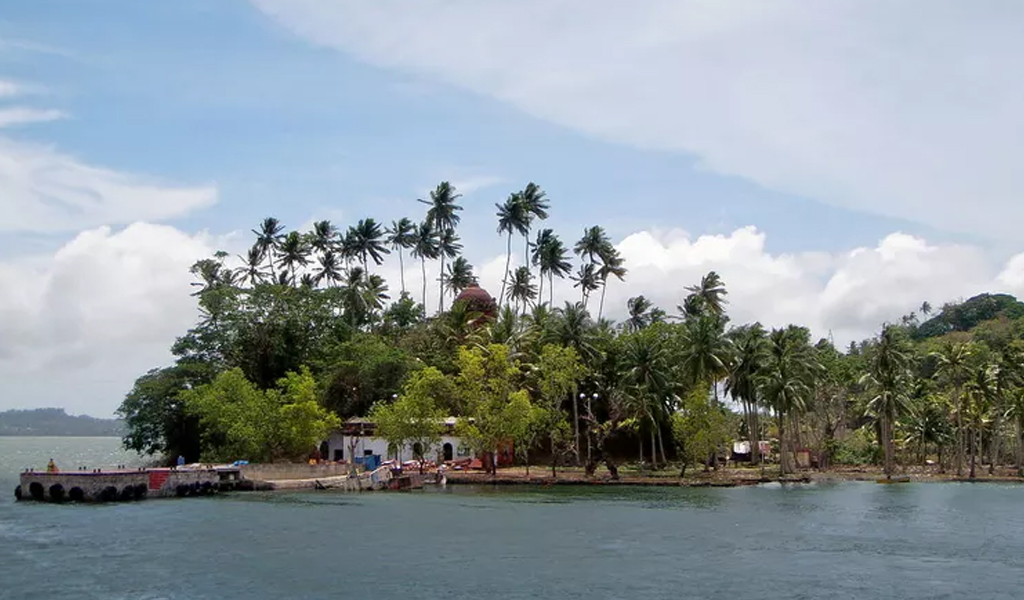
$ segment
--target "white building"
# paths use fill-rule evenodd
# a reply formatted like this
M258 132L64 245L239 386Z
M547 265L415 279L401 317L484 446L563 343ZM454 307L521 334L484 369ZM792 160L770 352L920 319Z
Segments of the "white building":
M394 459L401 461L414 460L422 452L426 460L448 461L470 459L474 456L471 448L454 434L456 420L453 416L445 419L445 432L441 437L439 442L434 448L421 449L409 444L400 449L390 448L387 441L374 435L375 425L368 420L355 417L346 421L342 430L335 431L327 441L328 452L325 458L330 460L351 462L352 458L374 455L380 455L383 460Z

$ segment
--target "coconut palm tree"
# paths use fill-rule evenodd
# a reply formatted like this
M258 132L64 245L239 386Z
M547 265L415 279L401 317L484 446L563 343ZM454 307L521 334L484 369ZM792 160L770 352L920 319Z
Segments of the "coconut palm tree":
M594 263L585 263L580 265L576 275L571 278L574 282L574 288L580 288L581 292L581 304L586 307L589 299L590 293L599 287L599 281L596 268Z
M335 252L331 250L327 250L318 257L319 266L313 274L315 286L325 281L327 282L328 286L332 287L342 280L343 276L341 262Z
M598 226L592 226L584 230L584 234L574 247L573 252L582 258L585 257L589 263L595 263L606 250L612 245L607 235L602 227Z
M957 439L957 453L956 457L957 475L962 477L965 448L965 441L963 419L962 390L969 373L971 358L973 354L973 345L969 343L948 342L941 347L939 351L931 354L937 361L935 376L947 385L951 390L952 394L951 401L956 419Z
M453 229L446 229L438 236L438 253L441 263L441 268L439 304L439 312L444 312L444 268L445 258L453 258L459 255L463 247L459 240L458 236Z
M296 273L297 267L304 267L309 264L309 254L310 250L305 237L295 230L288 233L280 243L279 250L280 257L278 260L278 266L290 274L289 282L294 285L297 281L297 277Z
M521 232L524 238L525 251L524 258L524 264L529 269L530 262L529 249L529 231L534 219L542 220L546 220L549 216L547 211L550 207L546 194L536 183L530 181L524 189L517 194L522 205L524 213L527 215L526 226L526 231Z
M309 244L312 250L322 255L328 252L333 251L337 248L339 240L339 233L336 227L328 220L321 220L313 224L313 229L309 236Z
M425 268L426 259L433 260L438 258L440 250L437 233L430 221L423 221L416 229L414 233L414 242L411 248L411 252L412 256L420 259L421 265L422 284L423 288L422 293L422 300L424 311L426 311L426 303L427 280Z
M743 408L751 444L751 456L753 464L760 462L760 426L758 422L760 395L759 382L763 376L768 358L768 341L766 332L759 322L733 330L730 335L733 341L734 355L726 380L726 392L732 397L740 401Z
M623 327L626 332L637 332L647 327L650 323L651 314L649 311L653 308L653 304L645 296L641 295L636 297L632 297L627 300L627 308L628 316L626 321L624 322Z
M887 478L892 475L894 458L893 433L897 418L909 410L908 392L911 378L911 354L906 341L902 336L902 329L893 325L887 325L883 329L871 354L869 370L860 381L874 394L868 405L868 411L879 420L880 441L884 454L884 471Z
M454 234L455 230L461 219L459 213L463 208L455 202L461 197L449 182L443 180L430 194L430 200L419 199L418 201L429 206L426 218L432 225L438 236L441 280L445 271L445 258L454 256L458 251L452 249L459 239ZM444 290L442 281L440 286L440 293L439 312L443 310L443 296Z
M283 237L284 227L276 218L270 217L266 217L261 223L258 229L251 230L257 237L256 245L260 250L261 254L268 260L268 266L271 273L276 273L276 260L275 253Z
M531 215L528 211L522 197L518 192L509 196L503 204L496 204L498 220L497 230L499 234L506 234L507 240L506 262L501 291L499 297L499 302L504 300L506 287L509 281L512 250L511 245L513 233L517 233L526 236L529 232Z
M553 276L561 278L568 276L571 271L572 267L567 250L563 243L551 229L546 229L539 232L534 252L534 261L539 267L541 279L547 276L549 285L549 305L553 306Z
M537 287L532 281L532 275L528 267L520 266L514 272L508 290L508 299L516 303L516 314L520 314L524 313L529 304L536 300L538 292Z
M445 284L452 294L454 298L465 289L476 282L476 278L473 273L473 267L464 257L458 256L448 267L448 272L446 277Z
M787 421L795 422L795 416L805 410L812 391L812 384L817 366L814 361L812 349L808 341L809 333L806 329L792 325L784 329L773 329L769 335L768 356L758 382L759 394L767 406L774 410L777 418L781 458L780 463L780 474L791 473L791 452L787 435Z
M685 314L693 312L694 308L705 310L710 314L720 318L724 313L724 306L729 302L724 298L728 293L720 276L714 271L710 271L701 280L699 285L688 286L684 289L690 292L687 298L691 303L691 307L682 306L679 311Z
M386 230L387 237L385 241L392 249L397 251L400 262L401 293L405 295L406 289L404 275L404 266L403 251L414 247L416 240L416 226L409 218L403 217L401 219L392 221L391 227Z
M599 305L598 318L600 320L603 313L603 307L606 293L608 277L614 275L619 281L623 281L627 273L627 269L624 266L624 261L617 250L612 246L608 245L601 257L601 265L598 270L597 274L601 289L601 296Z
M997 370L989 365L982 364L973 368L965 387L965 412L969 435L969 478L974 479L976 472L976 458L981 446L982 430L990 420L991 413L994 408L997 384Z
M664 338L652 330L646 330L639 333L627 335L622 356L622 384L651 425L650 436L652 464L656 469L658 465L656 440L661 440L661 427L669 413L665 399L673 395L669 354L664 342ZM662 443L662 456L665 450Z
M369 273L368 264L370 258L378 266L384 261L384 255L389 254L390 250L386 247L384 239L385 231L373 218L360 219L355 226L350 227L349 232L351 239L350 247L353 253L360 258L364 272Z
M709 316L688 320L679 328L680 342L680 365L687 379L687 383L694 386L704 384L712 386L717 397L717 382L728 375L733 351L732 340L726 336L721 322Z
M269 274L263 264L264 258L264 252L261 246L258 244L250 248L245 257L239 256L244 266L237 268L236 273L241 281L248 281L250 285L254 287L258 284L263 282Z

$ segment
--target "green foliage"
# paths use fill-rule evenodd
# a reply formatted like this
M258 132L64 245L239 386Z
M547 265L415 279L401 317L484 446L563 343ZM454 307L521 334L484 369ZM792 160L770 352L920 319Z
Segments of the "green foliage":
M705 464L712 455L727 446L735 432L723 409L714 404L703 389L695 389L685 396L680 410L673 415L672 420L673 434L683 465Z
M869 465L881 462L883 455L882 447L875 442L874 436L865 428L861 428L852 432L836 443L833 459L836 464L849 465Z
M375 405L370 413L370 418L377 426L377 435L388 441L389 445L399 451L408 445L420 448L421 455L415 458L422 459L431 454L431 450L438 444L443 431L445 412L439 405L437 396L447 387L445 383L446 377L434 368L428 368L416 373L410 380L397 400L392 403L381 402Z
M973 297L959 304L950 303L945 306L939 314L920 325L913 332L914 338L918 340L933 337L937 337L953 331L967 332L982 323L1002 316L1012 321L1024 317L1024 304L1009 294L991 294L985 293Z
M283 458L300 458L310 452L334 429L340 426L340 419L322 408L317 401L316 385L307 368L298 373L290 373L280 380L277 389L261 390L246 378L241 369L235 368L222 373L211 383L181 393L180 398L185 404L188 413L198 417L203 430L203 461L231 461L239 459L265 461Z
M127 429L123 440L124 448L151 455L160 453L173 458L181 454L188 460L193 461L199 459L199 423L196 417L188 414L179 396L190 384L186 369L177 366L161 369L154 369L139 377L116 413L125 421Z
M400 348L375 335L369 334L358 334L350 340L337 345L325 353L316 363L324 385L324 403L326 407L343 417L364 416L377 401L389 399L398 393L409 374L419 368L420 364Z

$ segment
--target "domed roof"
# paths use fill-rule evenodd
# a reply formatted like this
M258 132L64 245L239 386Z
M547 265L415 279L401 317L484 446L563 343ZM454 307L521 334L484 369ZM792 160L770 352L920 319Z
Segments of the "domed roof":
M475 283L473 283L462 291L456 298L454 302L465 302L470 310L492 317L496 314L497 310L496 302L490 294Z

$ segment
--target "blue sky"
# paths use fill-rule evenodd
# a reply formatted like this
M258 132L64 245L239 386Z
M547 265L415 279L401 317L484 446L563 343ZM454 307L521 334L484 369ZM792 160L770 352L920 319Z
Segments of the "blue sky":
M1024 9L1001 3L839 1L829 4L655 0L632 8L610 0L439 1L183 0L168 2L51 0L0 4L0 258L0 279L19 282L0 291L0 407L62 405L74 411L109 415L139 372L168 362L167 347L195 318L187 266L220 247L239 253L249 242L249 229L271 214L293 228L324 217L344 226L369 215L381 221L424 213L415 200L443 179L461 186L465 211L460 234L485 286L498 286L505 244L495 233L494 203L533 180L552 198L551 225L570 243L590 224L604 225L628 261L629 279L608 289L608 316L618 317L628 297L642 293L671 309L685 286L714 268L727 280L734 320L780 325L797 320L841 341L860 338L927 301L937 304L983 291L1024 292L1024 255L1015 230L1024 215L1024 141L1022 45L1015 27ZM397 289L394 260L380 268ZM559 300L574 298L571 286L562 286Z

